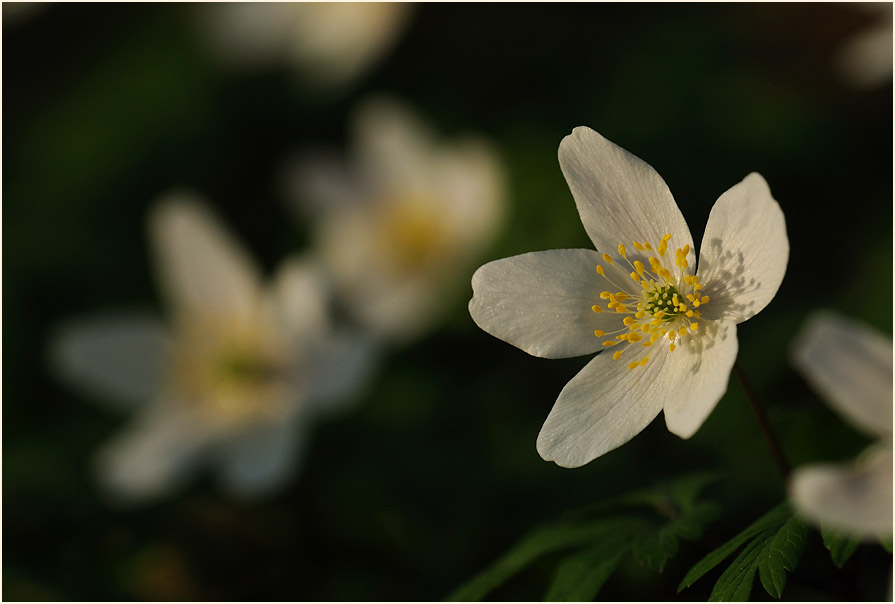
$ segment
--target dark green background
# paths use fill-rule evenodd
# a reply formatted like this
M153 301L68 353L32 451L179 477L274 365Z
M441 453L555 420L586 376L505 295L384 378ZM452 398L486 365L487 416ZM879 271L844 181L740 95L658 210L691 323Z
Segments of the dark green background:
M528 356L477 329L466 312L468 285L439 331L387 358L355 413L318 426L302 472L281 496L263 503L241 504L227 499L206 479L168 501L128 512L104 507L87 470L90 454L124 422L50 379L44 357L53 325L94 311L158 305L143 238L143 219L155 197L175 186L188 185L208 197L269 271L283 255L306 246L308 225L293 221L274 183L281 161L295 148L320 143L345 145L347 114L370 92L388 92L408 101L447 136L473 130L491 138L504 156L511 188L507 222L481 262L528 251L590 246L555 158L559 140L577 125L588 125L650 163L667 180L698 242L714 199L753 170L763 174L785 213L791 248L788 271L777 297L760 315L739 327L740 360L763 396L792 462L848 458L867 443L835 417L786 365L786 347L810 309L829 306L892 332L892 84L854 91L835 78L831 66L837 48L875 18L844 4L759 4L755 5L426 4L418 7L405 34L385 60L352 88L332 98L308 94L283 65L243 76L221 70L196 42L194 6L155 4L53 5L3 29L3 599L437 600L491 562L531 527L573 507L693 470L719 470L724 478L709 494L724 504L724 513L701 543L686 543L660 576L631 562L609 581L600 597L627 600L675 599L674 589L693 562L783 499L783 486L737 382L698 433L687 442L667 433L661 416L632 442L579 470L565 470L539 459L535 436L561 388L589 359L549 361ZM783 596L790 599L882 599L891 579L891 559L879 546L864 545L841 572L834 570L816 535ZM552 569L548 559L494 594L497 599L540 599ZM687 600L708 597L709 578L680 595Z

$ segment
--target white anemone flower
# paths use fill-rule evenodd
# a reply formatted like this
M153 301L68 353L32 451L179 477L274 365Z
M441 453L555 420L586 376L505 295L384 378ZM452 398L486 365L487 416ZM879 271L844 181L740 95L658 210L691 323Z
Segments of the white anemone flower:
M721 195L713 207L705 231L697 270L691 233L665 182L652 167L587 127L577 127L559 144L559 163L573 195L584 227L597 250L575 249L534 252L494 261L481 267L472 277L473 296L468 306L473 320L485 331L533 355L548 358L564 358L599 352L562 390L539 435L536 445L541 456L564 467L579 467L632 439L663 410L668 430L685 439L697 431L726 390L730 372L738 352L736 325L755 315L773 299L785 274L789 248L783 214L762 176L753 173Z
M893 468L892 435L893 407L893 341L864 324L823 310L809 318L794 342L791 353L792 363L808 382L830 405L838 414L856 429L878 440L850 464L813 464L795 470L789 483L792 501L799 512L812 521L848 533L869 538L891 535L893 524Z
M199 16L202 34L215 54L231 65L242 67L255 67L282 61L291 64L306 83L324 89L336 89L347 85L359 78L380 60L394 45L406 27L413 8L413 4L398 2L263 2L259 3L222 3L200 8Z
M505 192L503 170L495 150L481 138L473 135L442 144L413 112L395 100L378 98L365 102L354 115L352 156L347 164L340 159L308 152L292 161L284 170L285 195L293 199L297 210L314 218L316 248L332 279L344 307L358 323L385 342L404 343L424 333L435 323L450 302L451 289L459 283L483 249L493 239L503 215Z
M170 310L168 323L148 314L125 313L82 319L60 329L51 348L51 365L62 379L103 401L131 411L136 415L128 427L98 452L95 467L100 483L112 498L124 503L160 498L181 485L201 465L215 465L223 486L234 495L249 497L267 494L282 484L295 468L312 419L353 395L368 371L368 349L351 336L334 333L328 322L323 276L315 264L296 256L283 262L268 285L262 285L261 270L202 203L186 194L172 194L155 206L149 218L149 236L161 290Z

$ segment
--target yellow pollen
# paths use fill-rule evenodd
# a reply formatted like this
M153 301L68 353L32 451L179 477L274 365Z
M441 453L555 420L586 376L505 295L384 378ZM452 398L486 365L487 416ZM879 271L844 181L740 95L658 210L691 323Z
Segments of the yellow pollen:
M602 256L605 262L606 262L611 265L613 262L611 256L610 256L606 253L605 252Z
M614 353L613 354L613 358L614 360L618 360L620 357L623 351L621 350L619 350Z
M635 322L634 318L630 317L626 317L623 321L624 325L629 326L630 326Z
M602 276L605 276L605 273L603 268L601 265L597 265L596 268L596 272Z
M638 273L642 278L644 270L644 266L642 262L638 260L635 260L634 265L634 267L637 273Z
M637 241L633 241L633 244L635 248L642 251L644 249L642 245L638 242Z
M626 248L623 244L619 244L618 249L619 254L624 258L626 258Z
M671 237L670 233L666 233L663 237L662 240L667 242L668 241L669 241Z
M638 367L639 363L638 361L634 361L628 365L628 369L631 370L632 370Z
M590 308L592 308L593 312L598 313L602 312L604 310L598 305L594 305Z
M636 271L632 271L630 274L630 277L635 281L639 281L640 279Z
M594 335L598 337L601 337L606 335L606 334L603 330L599 330L599 329L594 331Z
M644 241L643 243L645 250L653 251L651 250L653 249L649 242Z
M603 299L609 299L611 295L612 294L608 291L604 291L600 293L600 298Z
M634 314L635 318L640 319L646 316L646 314L644 311L640 310L636 313Z
M690 324L690 330L694 331L698 330L698 323L694 323L696 322Z
M616 341L608 340L602 342L602 345L608 347L613 346L620 343L621 342Z

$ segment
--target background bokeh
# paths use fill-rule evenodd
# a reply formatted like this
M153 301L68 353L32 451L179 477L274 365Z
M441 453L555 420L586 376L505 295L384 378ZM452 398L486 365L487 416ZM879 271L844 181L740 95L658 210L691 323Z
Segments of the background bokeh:
M204 599L227 600L438 600L496 558L529 529L565 510L693 470L718 470L724 479L710 492L725 510L701 543L686 543L660 576L631 562L600 593L606 599L639 600L707 597L711 580L676 596L674 588L693 562L784 498L783 486L739 385L732 378L729 392L696 436L686 442L668 433L661 417L630 443L578 470L565 470L539 459L534 440L559 391L588 359L538 360L478 330L465 311L470 289L462 287L445 322L426 338L390 353L354 411L317 427L302 470L284 492L269 500L245 504L226 498L210 480L200 480L176 497L135 509L109 508L100 497L87 467L91 453L124 422L51 378L46 358L47 341L58 322L105 309L159 307L144 238L146 210L159 195L178 185L203 193L269 271L283 255L308 245L309 225L294 220L277 185L282 162L294 150L319 143L341 148L349 139L346 117L367 94L387 92L411 104L443 135L473 132L490 138L503 156L510 187L506 223L481 262L528 251L590 246L555 158L560 138L585 124L653 165L670 186L698 242L715 198L751 171L762 172L785 213L791 248L788 272L776 299L760 315L739 327L740 361L763 396L792 462L852 457L868 442L841 422L786 365L786 347L811 309L825 306L862 319L890 335L892 331L892 79L862 89L850 86L833 70L837 54L848 40L880 19L880 15L841 4L670 5L634 4L422 4L395 45L362 79L343 91L325 95L303 88L284 62L251 73L223 69L199 42L202 15L193 6L161 4L58 4L14 17L3 3L3 596L5 600ZM808 553L788 583L787 599L882 599L890 582L891 558L878 546L864 545L842 571L835 571L815 534ZM550 568L536 566L494 594L498 599L540 599Z

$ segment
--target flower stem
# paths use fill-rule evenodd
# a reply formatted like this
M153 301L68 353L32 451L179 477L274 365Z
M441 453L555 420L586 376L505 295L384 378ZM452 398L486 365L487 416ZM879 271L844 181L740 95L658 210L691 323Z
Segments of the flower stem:
M790 465L771 425L763 405L738 360L734 364L733 370L741 384L748 400L756 416L762 431L769 446L775 462L784 480L788 480L791 470Z

